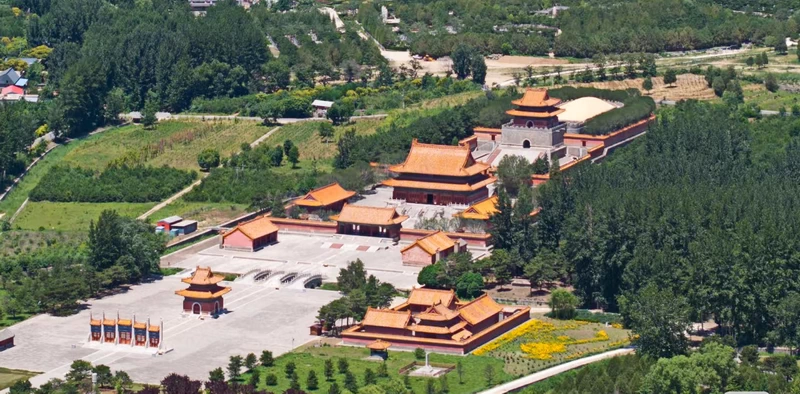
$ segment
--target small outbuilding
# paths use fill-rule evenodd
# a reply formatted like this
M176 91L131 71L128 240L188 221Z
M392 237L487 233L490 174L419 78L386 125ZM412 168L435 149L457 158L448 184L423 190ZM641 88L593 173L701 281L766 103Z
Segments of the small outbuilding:
M194 220L183 220L170 226L172 230L176 230L177 235L183 235L192 233L196 231L197 229L198 222Z
M0 87L4 87L8 86L15 85L20 78L20 74L12 68L9 68L3 71L0 71Z
M327 111L331 108L334 103L333 101L319 100L315 100L311 103L314 113L315 117L324 117L327 115Z
M174 225L179 223L183 221L183 218L179 216L172 216L168 217L158 221L157 224L158 227L162 227L164 231L168 232L172 229Z
M401 249L402 259L403 265L416 266L427 266L447 257L447 256L460 250L460 245L454 241L442 231L439 231L417 240L413 243Z
M9 329L0 330L0 351L5 350L14 346L15 334Z
M278 227L274 224L265 216L260 216L250 221L242 223L223 234L221 241L220 247L226 249L241 250L253 252L278 241Z

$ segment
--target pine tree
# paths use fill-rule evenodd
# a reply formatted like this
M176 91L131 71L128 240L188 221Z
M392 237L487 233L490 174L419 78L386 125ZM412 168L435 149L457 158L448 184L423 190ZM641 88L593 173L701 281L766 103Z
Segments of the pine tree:
M334 372L334 368L333 363L331 359L326 359L324 365L324 375L326 379L326 381L331 381L333 378Z
M309 371L306 383L307 389L312 391L318 389L318 380L315 371L311 370L312 371Z
M358 384L356 379L354 375L349 371L345 372L344 387L348 390L353 393L357 393L358 391Z
M270 367L274 364L274 360L272 352L267 350L263 350L259 360L263 367Z

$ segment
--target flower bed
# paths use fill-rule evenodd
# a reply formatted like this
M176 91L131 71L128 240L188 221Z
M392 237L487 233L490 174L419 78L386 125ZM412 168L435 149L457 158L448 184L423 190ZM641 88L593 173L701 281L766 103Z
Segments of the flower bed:
M474 355L498 358L505 360L505 371L513 375L523 375L564 362L629 344L628 331L616 327L582 321L559 321L543 317L539 319L533 319L519 326L473 352Z

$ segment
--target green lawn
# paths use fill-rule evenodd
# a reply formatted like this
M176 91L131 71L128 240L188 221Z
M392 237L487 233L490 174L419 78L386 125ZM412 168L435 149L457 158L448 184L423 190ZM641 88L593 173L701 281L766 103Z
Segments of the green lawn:
M327 393L331 383L326 380L324 374L324 363L328 358L333 361L335 370L334 379L344 393L344 374L340 374L336 368L338 358L346 358L349 364L349 369L357 379L360 388L364 386L364 371L368 368L376 372L381 361L364 360L369 356L369 351L363 347L350 347L344 346L336 347L325 346L321 347L307 347L277 358L274 366L268 368L258 367L260 374L259 389L271 392L282 392L289 388L290 381L284 373L287 362L294 362L302 390L307 388L306 381L309 371L314 370L319 380L319 389L309 392L320 393ZM461 360L464 369L463 384L459 383L459 377L455 370L446 375L451 393L474 393L488 387L484 372L487 365L491 365L495 376L492 386L509 380L513 377L503 372L503 360L488 357L430 354L430 363L454 365ZM390 351L387 363L389 378L378 378L378 382L391 378L402 380L398 372L401 368L416 361L412 352ZM424 393L428 378L409 378L414 393ZM264 379L268 373L275 374L279 383L275 386L267 386ZM244 381L248 381L249 373L243 376ZM437 388L439 384L440 377L436 382Z
M97 220L103 210L109 209L116 210L121 216L136 217L153 207L156 203L99 203L45 202L29 202L25 208L15 221L14 226L24 230L36 230L87 231L91 220Z
M58 163L70 152L81 144L81 141L74 141L68 144L54 148L48 155L34 166L17 186L0 203L0 212L7 213L5 219L9 219L25 200L28 196L29 192L37 185L39 181L49 170L54 165Z
M20 370L16 370L4 368L0 368L0 391L9 387L18 380L24 379L28 379L34 376L39 374L34 372Z
M148 219L152 224L163 218L176 215L187 219L199 221L199 227L207 227L217 225L243 215L248 212L246 204L224 203L198 202L188 202L182 199L179 199L154 213Z
M110 162L124 157L134 163L143 163L155 166L165 165L176 168L190 170L199 170L196 159L199 153L208 148L217 149L223 158L239 151L242 143L251 143L271 129L256 122L248 121L224 121L206 122L190 120L160 122L155 130L145 130L139 125L129 125L92 136L86 138L80 146L65 156L63 162L88 168L103 170Z

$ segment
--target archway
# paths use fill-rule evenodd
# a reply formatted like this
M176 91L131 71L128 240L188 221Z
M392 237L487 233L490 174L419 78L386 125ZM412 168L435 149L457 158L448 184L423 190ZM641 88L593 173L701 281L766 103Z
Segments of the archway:
M200 315L199 314L201 313L201 307L199 303L194 303L192 307L192 314Z
M531 144L529 140L524 140L523 144L523 148L528 149L531 147Z
M534 126L534 122L530 120L529 119L526 123L526 127L531 128Z

